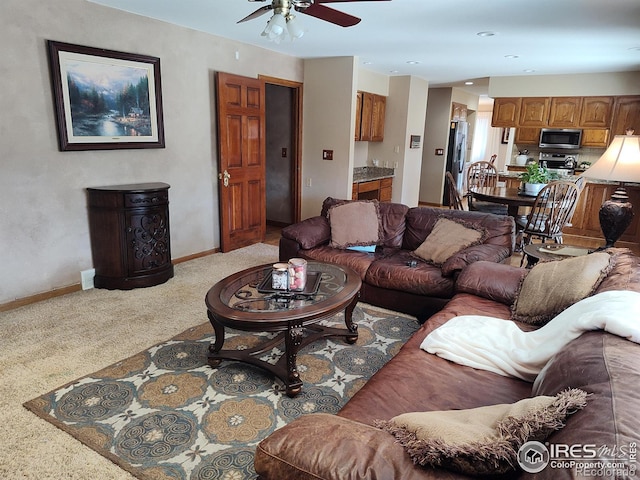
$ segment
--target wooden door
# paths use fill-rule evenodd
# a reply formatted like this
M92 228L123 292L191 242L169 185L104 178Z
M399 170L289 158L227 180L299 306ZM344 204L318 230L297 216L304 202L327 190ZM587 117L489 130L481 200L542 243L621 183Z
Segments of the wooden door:
M266 233L266 218L265 159L266 155L265 134L265 96L264 81L218 72L216 78L218 138L219 192L221 250L225 252L263 241Z

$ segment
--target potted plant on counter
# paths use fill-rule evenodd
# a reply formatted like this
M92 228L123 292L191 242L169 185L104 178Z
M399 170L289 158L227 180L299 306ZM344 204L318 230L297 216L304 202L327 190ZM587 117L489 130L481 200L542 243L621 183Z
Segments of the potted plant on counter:
M557 174L548 171L546 167L542 167L537 163L531 163L526 166L526 171L520 174L519 177L524 186L523 191L524 194L529 195L536 196L545 185L550 181L558 178Z

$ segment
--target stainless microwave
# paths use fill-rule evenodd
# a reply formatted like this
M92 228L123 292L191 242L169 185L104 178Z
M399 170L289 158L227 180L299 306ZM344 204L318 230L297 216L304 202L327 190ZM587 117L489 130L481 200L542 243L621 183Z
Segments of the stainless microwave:
M580 148L582 134L582 130L576 129L553 129L543 128L540 133L539 146L541 148L556 149L576 149Z

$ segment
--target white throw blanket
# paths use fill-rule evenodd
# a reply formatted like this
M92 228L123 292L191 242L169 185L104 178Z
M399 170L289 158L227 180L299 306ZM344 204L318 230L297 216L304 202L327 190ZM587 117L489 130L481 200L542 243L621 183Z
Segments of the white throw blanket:
M629 291L606 291L579 301L562 312L538 330L527 332L522 331L515 323L492 317L469 315L455 317L429 334L423 341L420 348L428 352L459 364L494 372L504 376L513 376L532 382L552 356L572 340L578 337L586 331L601 330L623 337L636 343L640 343L640 293Z

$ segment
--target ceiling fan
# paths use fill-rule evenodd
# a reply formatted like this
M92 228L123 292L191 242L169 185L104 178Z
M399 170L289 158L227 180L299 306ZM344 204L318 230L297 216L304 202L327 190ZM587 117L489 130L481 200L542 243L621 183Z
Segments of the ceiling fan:
M272 0L271 4L260 8L237 22L238 23L244 22L258 17L271 10L276 14L280 14L286 18L293 16L289 14L293 8L297 11L320 19L343 27L349 27L357 24L362 20L359 18L323 5L321 4L328 3L366 1L391 1L389 0ZM251 2L263 2L267 0L248 0Z

